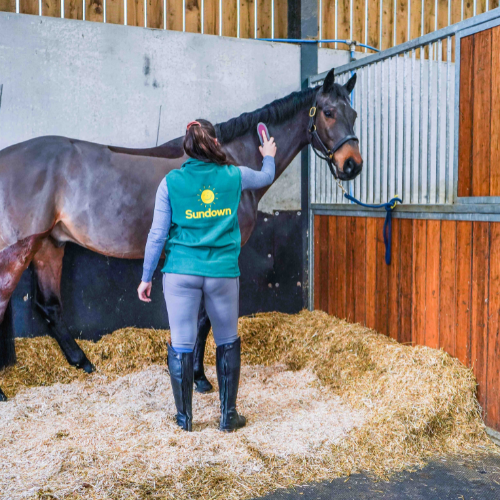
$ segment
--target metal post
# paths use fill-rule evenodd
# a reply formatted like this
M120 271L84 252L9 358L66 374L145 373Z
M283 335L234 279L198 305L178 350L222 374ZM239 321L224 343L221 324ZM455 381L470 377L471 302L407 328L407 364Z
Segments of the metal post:
M310 229L309 190L309 159L308 148L304 148L301 153L301 200L302 228L303 272L302 283L303 301L304 305L312 303L309 294L310 263L309 256L309 236L312 231L312 225ZM300 2L300 39L315 38L318 36L318 4L317 0L295 0ZM309 83L308 78L318 73L318 48L317 44L301 44L301 87L304 89L308 88ZM311 266L313 260L311 255Z

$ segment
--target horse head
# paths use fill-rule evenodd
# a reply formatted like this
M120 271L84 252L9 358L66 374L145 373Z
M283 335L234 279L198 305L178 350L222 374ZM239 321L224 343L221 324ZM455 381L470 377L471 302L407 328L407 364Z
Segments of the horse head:
M354 124L357 116L356 112L351 106L349 97L354 88L356 81L355 73L344 86L334 82L334 68L327 75L322 86L318 91L315 103L310 111L310 124L309 131L311 136L310 141L317 154L328 162L332 174L342 180L352 180L362 171L363 162L359 148L359 142L354 132Z

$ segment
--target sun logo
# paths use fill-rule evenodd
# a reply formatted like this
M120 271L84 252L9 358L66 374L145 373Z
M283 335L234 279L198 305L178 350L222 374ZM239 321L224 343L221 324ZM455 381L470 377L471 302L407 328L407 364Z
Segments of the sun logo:
M200 203L206 207L212 204L212 203L216 204L214 201L218 199L216 194L211 188L211 186L206 187L205 185L202 190L201 188L200 190L200 194L198 195Z

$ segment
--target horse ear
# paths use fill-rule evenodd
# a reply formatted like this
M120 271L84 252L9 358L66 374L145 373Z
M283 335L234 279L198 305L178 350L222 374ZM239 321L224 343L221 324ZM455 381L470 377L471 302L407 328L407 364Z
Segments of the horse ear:
M357 75L355 72L352 76L344 86L349 94L351 93L354 88L356 83Z
M323 86L323 90L322 88L323 93L328 93L333 89L335 76L334 75L334 68L332 68L328 73L324 80Z

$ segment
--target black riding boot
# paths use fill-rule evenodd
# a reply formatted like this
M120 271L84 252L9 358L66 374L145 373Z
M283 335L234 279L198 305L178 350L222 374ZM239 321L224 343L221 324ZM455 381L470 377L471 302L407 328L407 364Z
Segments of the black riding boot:
M235 342L217 347L216 352L216 364L221 406L221 413L220 430L230 432L245 426L246 422L245 417L239 415L236 410L236 402L240 375L241 361L241 341L239 338Z
M177 410L176 420L178 425L183 429L187 431L192 431L192 403L194 376L193 363L193 353L179 353L174 350L168 343L168 365L173 393Z

